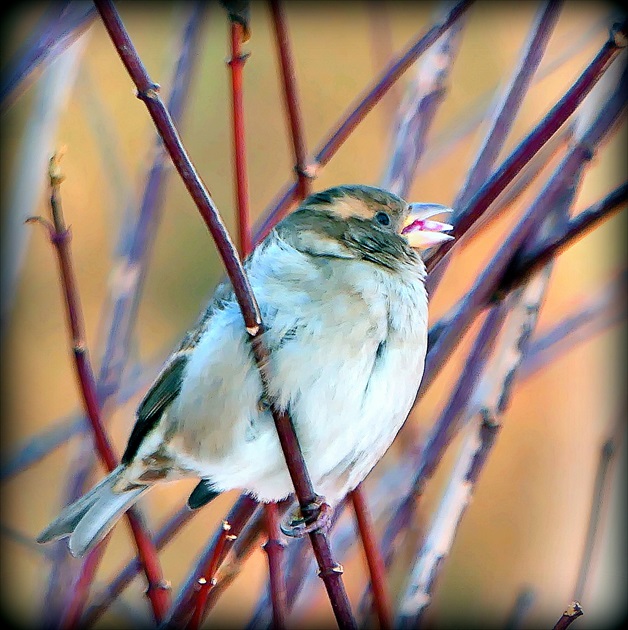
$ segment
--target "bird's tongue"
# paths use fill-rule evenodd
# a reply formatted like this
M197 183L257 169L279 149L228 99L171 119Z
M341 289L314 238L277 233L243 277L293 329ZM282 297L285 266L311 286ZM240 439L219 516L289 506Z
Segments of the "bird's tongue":
M407 239L411 247L416 248L428 248L452 239L455 237L445 233L453 229L452 225L438 221L431 220L430 217L440 214L453 212L450 208L436 204L424 204L414 203L410 205L410 213L406 224L401 232Z

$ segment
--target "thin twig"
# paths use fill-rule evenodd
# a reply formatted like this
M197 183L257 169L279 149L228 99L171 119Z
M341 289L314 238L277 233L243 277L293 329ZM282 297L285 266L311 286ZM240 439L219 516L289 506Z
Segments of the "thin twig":
M511 291L526 280L532 274L561 252L599 224L621 210L628 200L628 183L625 183L614 190L605 197L578 214L565 225L561 226L552 234L543 240L524 256L518 259L514 259L511 265L505 272L496 292L496 299Z
M297 91L295 70L284 9L280 0L270 0L270 7L280 65L285 109L289 123L295 163L295 170L297 178L297 185L296 198L301 201L311 192L311 181L316 175L315 169L311 169L306 161L307 157L304 127Z
M379 547L375 535L372 518L369 513L365 495L361 485L350 493L350 498L352 503L359 534L370 575L370 584L373 595L374 607L379 623L379 627L383 630L389 630L393 627L392 622L393 618L391 602L386 583L386 571Z
M263 546L267 556L269 572L269 583L272 605L273 629L281 630L287 627L287 621L286 589L282 564L285 545L281 540L277 504L269 503L264 506L265 518L265 525L267 533L267 540Z
M264 328L258 306L236 250L213 201L186 152L170 117L158 94L158 86L151 81L112 3L108 0L97 0L96 6L114 45L122 61L138 90L138 95L144 102L174 164L212 235L224 263L242 314L264 390L268 390L266 373L269 355L262 339ZM271 409L289 473L304 517L315 517L320 509L316 503L317 498L291 420L287 414L278 410L273 402ZM320 568L320 575L324 582L337 620L341 627L355 627L348 598L342 580L342 569L333 559L327 535L319 530L309 534Z
M530 32L516 71L512 75L510 83L502 95L493 113L485 136L474 163L468 171L466 179L453 205L454 209L463 208L492 173L495 162L523 102L523 98L542 59L558 18L563 2L551 0L539 8L535 23ZM455 213L453 219L457 218Z
M101 421L99 402L97 398L96 385L85 340L82 309L71 258L70 247L71 234L64 221L60 196L60 185L63 179L59 169L59 154L51 158L50 171L51 194L50 201L52 224L39 219L48 229L51 242L55 248L58 260L74 359L74 365L86 414L91 424L96 450L107 469L111 472L117 465L117 460ZM136 510L129 510L127 516L144 569L148 583L147 594L152 604L154 617L158 621L162 619L169 605L169 596L156 551L148 533L145 529L141 518ZM71 606L77 607L77 597Z
M587 581L589 577L591 564L598 539L598 530L604 511L604 503L608 493L611 471L613 463L613 459L623 435L625 428L624 421L626 416L625 407L619 417L612 435L605 440L600 450L598 466L592 492L590 513L584 545L574 591L574 600L582 601L586 593Z
M553 630L566 630L571 624L576 619L584 614L583 610L579 602L573 601L567 608L564 612L561 617L553 628Z
M243 26L234 20L230 25L231 55L227 63L230 67L232 108L232 123L234 154L235 188L237 203L238 246L240 255L243 260L251 251L250 217L245 137L243 90L243 67L249 55L242 53Z
M402 197L406 197L412 183L417 166L425 150L428 135L435 117L446 95L448 78L459 47L461 30L464 25L466 16L463 16L432 45L417 68L414 80L410 84L399 109L399 118L393 143L392 155L387 163L387 168L382 180L382 187L396 193ZM443 2L445 9L450 5Z
M511 611L508 616L504 628L507 630L517 630L522 627L523 620L533 605L536 597L535 591L528 587L521 589L517 596Z
M93 7L89 4L66 1L49 5L28 39L14 57L6 63L7 70L2 72L2 81L0 87L0 102L3 109L12 104L17 95L18 88L23 86L27 78L46 61L50 61L61 53L86 31L94 19L96 14Z
M255 511L258 507L258 503L248 496L243 494L235 503L199 559L194 570L190 573L186 582L181 588L177 599L173 604L164 623L164 627L182 628L188 622L194 610L199 608L198 602L202 598L200 614L204 614L208 594L216 583L215 579L217 571L229 548L237 539ZM204 591L203 596L197 597L200 590Z
M479 276L472 287L456 307L453 316L447 318L447 323L433 345L428 351L423 378L418 397L429 387L456 345L479 311L491 300L502 276L523 243L536 226L558 201L564 190L565 182L578 182L585 167L591 160L597 147L612 129L625 107L625 88L628 81L628 72L623 72L622 79L612 95L602 106L597 117L584 133L580 134L578 138L530 207Z
M131 582L141 570L141 564L137 558L133 558L106 587L96 594L91 605L87 610L81 621L84 628L92 626ZM154 543L157 550L161 551L165 546L194 515L186 505L172 516L168 520L156 533L154 537Z
M513 73L510 83L500 96L492 114L485 137L474 162L469 170L465 181L452 205L454 212L450 222L457 223L461 211L489 178L495 163L515 120L534 75L542 59L562 6L561 1L547 1L538 11L537 17L521 56L517 70ZM444 274L449 258L439 265L437 270L432 270L429 289L433 292Z

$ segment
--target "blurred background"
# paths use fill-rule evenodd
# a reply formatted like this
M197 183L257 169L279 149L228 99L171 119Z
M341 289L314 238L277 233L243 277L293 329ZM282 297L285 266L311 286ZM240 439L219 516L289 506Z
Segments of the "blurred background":
M22 223L29 214L48 216L45 163L52 150L64 145L62 198L66 221L72 226L72 247L92 361L99 367L109 314L107 298L119 259L121 226L138 207L155 152L153 124L98 19L52 66L39 66L24 90L2 111L2 271L15 269L16 281L3 283L2 382L2 461L6 464L29 439L81 412L80 397L74 375L54 253L42 229ZM551 627L570 602L585 535L600 446L620 420L625 425L625 322L572 345L553 362L518 382L500 434L442 572L429 618L435 627L491 627L503 623L522 587L529 585L537 595L524 627ZM390 58L434 21L437 3L286 2L308 147L311 151ZM513 72L539 4L480 2L469 11L444 102L437 113L409 199L452 204L482 139L482 124L451 146L447 144L462 122L488 105ZM130 365L158 366L193 322L223 272L214 245L176 172L167 177L163 215L154 244L130 353ZM40 623L49 565L41 553L19 536L32 539L59 510L79 441L73 438L21 473L2 476L2 610L29 628ZM180 127L181 137L233 235L235 228L228 58L228 21L221 6L209 5L190 92ZM292 154L281 94L273 32L266 3L252 3L252 35L244 49L251 54L243 71L251 212L257 219L292 175ZM613 3L565 2L539 71L522 106L503 155L516 145L573 82L607 39ZM625 210L568 249L557 261L537 328L547 329L577 308L625 269ZM578 628L611 628L625 612L626 566L625 435L617 454L608 512L603 519L582 618ZM315 190L350 182L377 184L386 170L397 107L415 73L413 67L361 124L314 183ZM120 2L119 10L149 73L167 96L190 4ZM507 214L456 254L432 302L430 318L435 322L462 296L539 187L534 184ZM478 327L473 327L417 408L391 450L373 473L375 477L422 439L447 400ZM175 594L194 559L238 495L224 495L198 514L160 555ZM626 180L626 120L602 148L588 171L574 207L583 209ZM249 617L266 577L266 558L259 548L207 621L243 625ZM19 49L47 7L43 2L13 6L3 21L3 64ZM193 483L180 482L155 489L142 504L153 528L184 502ZM133 552L127 529L123 524L115 529L95 583L106 584ZM123 450L143 388L113 412L108 426L118 454ZM356 547L343 561L350 596L355 603L365 584L366 568ZM458 445L454 442L430 486L421 514L425 524L438 500ZM302 610L312 626L328 627L332 618L321 583ZM141 576L121 599L145 609ZM122 623L121 604L100 621L100 628ZM56 79L55 103L41 86Z

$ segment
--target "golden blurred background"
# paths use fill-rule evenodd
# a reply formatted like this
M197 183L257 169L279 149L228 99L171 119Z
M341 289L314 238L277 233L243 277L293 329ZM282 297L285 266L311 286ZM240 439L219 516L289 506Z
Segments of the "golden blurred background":
M503 623L521 587L530 585L537 597L524 627L552 627L571 598L586 528L600 446L620 417L625 386L624 323L578 344L518 386L494 450L443 569L429 617L436 627L476 627ZM53 145L65 145L63 207L73 234L72 248L93 364L99 366L108 316L105 308L121 217L139 202L154 153L154 128L99 21L78 42L76 78L62 109ZM308 146L311 150L387 61L381 54L390 45L395 53L433 22L437 3L291 2L286 4ZM39 432L80 410L53 251L40 229L24 225L27 241L20 278L4 329L2 353L3 413L1 450L3 461ZM154 246L131 351L132 362L163 359L189 327L223 272L214 245L177 175L169 173L164 214ZM181 129L182 139L233 234L235 226L228 66L228 23L223 9L212 3ZM510 77L539 7L537 3L479 3L470 10L445 99L428 138L434 143ZM252 3L252 38L244 47L251 54L244 71L247 144L252 215L258 218L293 172L269 13L264 3ZM574 51L556 72L531 86L504 151L505 156L570 86L606 39L612 3L566 2L540 68L573 47ZM571 247L557 261L538 326L541 330L561 320L625 266L625 210ZM611 627L625 611L625 438L618 456L609 511L601 525L600 542L579 628ZM57 512L78 441L72 440L26 471L2 483L2 524L33 538ZM316 190L347 182L378 184L389 158L395 108L414 74L412 69L362 123L314 183ZM167 96L181 30L190 9L186 3L119 3L120 13L150 74ZM2 610L30 627L39 625L49 566L40 553L4 534L2 538ZM432 303L431 320L435 321L462 295L538 188L532 188L510 212L456 255ZM483 125L441 159L422 164L408 198L452 203L480 144ZM205 510L160 554L175 594L191 564L235 499L235 494L221 497ZM12 212L8 192L18 176L20 147L36 102L36 80L2 115L2 221ZM207 628L220 619L241 626L248 620L266 576L266 559L259 548L209 618ZM582 210L625 180L625 123L594 159L574 206ZM423 436L447 399L476 326L430 390L380 469L401 453L408 440ZM46 6L32 2L10 12L4 24L5 61L19 47ZM182 482L155 489L143 505L153 527L183 504L192 485ZM96 578L100 584L116 573L133 551L125 525L115 530ZM140 393L114 413L109 428L119 454L123 451ZM365 563L355 550L343 561L350 598L356 603L365 582ZM332 616L321 585L317 586L306 627L329 627ZM453 444L428 492L424 518L437 503L458 445ZM126 602L142 601L143 582L139 577L123 597ZM48 215L42 170L38 198L33 214ZM113 610L98 627L120 624Z

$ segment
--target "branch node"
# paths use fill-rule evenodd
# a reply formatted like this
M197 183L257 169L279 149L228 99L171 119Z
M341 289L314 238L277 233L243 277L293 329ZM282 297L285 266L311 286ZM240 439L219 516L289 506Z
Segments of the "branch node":
M151 83L147 89L143 90L138 89L136 93L136 97L141 100L146 102L151 101L157 101L159 98L160 85L156 83Z
M324 571L319 571L317 575L322 578L329 576L337 575L341 575L345 572L343 567L340 563L336 563L331 567Z
M63 146L55 152L50 159L48 172L50 183L52 187L57 187L65 180L65 176L61 173L60 162L66 151L66 147Z
M569 617L574 618L584 615L584 612L581 605L578 601L573 601L566 609L564 614Z
M149 583L148 587L146 588L145 593L148 594L155 591L172 591L172 586L170 581L163 579L157 582L153 582Z
M246 326L247 333L252 337L256 337L258 334L260 330L260 325L259 323L253 326Z
M625 48L628 44L628 37L626 31L626 23L615 23L612 27L610 32L611 38L617 48Z
M321 169L320 163L316 162L311 162L303 166L299 165L300 164L295 165L294 169L298 176L299 175L305 177L310 180L316 179Z
M226 58L225 59L225 63L230 66L238 67L239 66L243 66L251 55L251 52L243 52L238 55Z

